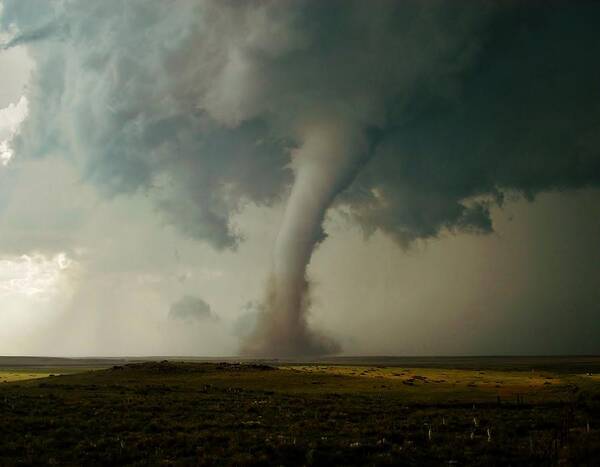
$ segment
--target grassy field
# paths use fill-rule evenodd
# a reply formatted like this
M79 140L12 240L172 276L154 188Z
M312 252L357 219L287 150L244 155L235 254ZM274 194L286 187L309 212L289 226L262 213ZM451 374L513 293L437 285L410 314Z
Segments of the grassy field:
M0 370L0 383L27 380L39 378L44 378L49 377L52 373L48 372L44 370L30 370L24 371L20 369L8 369L6 370Z
M0 368L0 383L5 383L19 381L23 381L41 378L45 378L82 372L87 372L96 370L98 368L90 368L80 367L76 368L70 367L62 367L54 368L56 367L42 368L20 368Z
M277 367L262 364L204 363L177 363L164 361L117 365L107 369L0 384L0 465L400 465L600 465L600 378L582 372L578 366L574 371L500 369L496 366L459 369L378 365L287 364ZM23 376L44 374L24 369Z

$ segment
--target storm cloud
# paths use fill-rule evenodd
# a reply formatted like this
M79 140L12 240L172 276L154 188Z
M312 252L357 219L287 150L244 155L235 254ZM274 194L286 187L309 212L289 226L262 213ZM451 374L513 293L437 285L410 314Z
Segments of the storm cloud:
M75 160L86 178L108 196L147 192L165 221L192 238L206 241L218 249L235 249L245 237L232 220L247 204L270 205L290 195L292 201L307 160L334 174L323 188L308 237L305 251L285 263L297 292L275 302L292 300L302 330L310 297L304 272L314 246L324 238L321 223L331 205L344 213L368 235L381 231L405 249L420 238L436 238L442 231L490 233L494 227L489 211L509 198L522 197L532 200L541 192L600 186L600 67L598 63L600 7L593 3L430 2L298 1L160 1L46 2L7 0L0 24L11 37L4 45L27 44L36 66L28 91L29 115L13 142L15 157L29 158L60 152ZM265 324L259 340L272 339L278 333ZM315 350L310 337L299 336L298 346ZM327 164L337 152L344 155L341 165ZM327 152L303 156L311 146ZM280 250L290 243L280 235ZM275 260L275 276L282 276Z
M179 300L172 304L169 313L169 319L174 320L179 320L189 322L199 322L207 320L214 320L218 319L216 314L213 313L209 304L205 302L202 298L186 295Z
M289 151L302 142L295 131L297 122L332 110L357 124L370 140L364 168L340 199L367 231L381 228L402 242L435 235L443 228L491 231L488 202L501 202L506 191L531 196L543 191L599 184L598 130L600 69L595 56L600 40L595 32L600 9L592 3L573 5L558 2L547 8L529 1L526 6L513 4L453 5L442 2L231 2L48 2L40 13L39 1L6 1L1 25L23 41L32 36L30 48L37 65L30 92L30 113L19 144L21 158L61 149L80 159L88 177L110 194L150 189L169 220L191 235L220 247L233 247L242 235L231 224L231 215L246 199L265 204L279 197L290 180ZM466 202L479 196L489 196L489 201ZM60 33L50 34L49 17Z

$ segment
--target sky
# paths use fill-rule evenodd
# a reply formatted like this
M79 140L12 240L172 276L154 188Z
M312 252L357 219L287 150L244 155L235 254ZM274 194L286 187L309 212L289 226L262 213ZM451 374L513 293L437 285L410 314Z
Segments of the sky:
M279 346L297 339L287 353L335 352L347 355L439 355L592 354L600 352L600 71L598 62L600 6L590 2L452 4L448 2L345 2L85 1L0 0L0 157L0 354L75 356L155 355L224 356L255 348L276 354ZM299 308L280 301L291 288L298 292ZM285 308L299 334L288 330L278 308ZM283 279L300 275L289 290Z

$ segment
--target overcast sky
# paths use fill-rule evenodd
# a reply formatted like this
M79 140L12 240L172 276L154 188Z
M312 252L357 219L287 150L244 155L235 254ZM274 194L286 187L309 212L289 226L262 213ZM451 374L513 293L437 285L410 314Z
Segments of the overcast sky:
M312 288L308 324L338 342L344 355L587 354L600 352L600 68L597 59L600 6L586 3L527 9L500 6L448 8L444 3L395 9L393 2L370 8L361 2L331 3L331 8L319 8L317 2L250 2L239 8L236 3L174 1L179 11L169 11L168 2L46 2L47 8L28 0L1 0L0 43L7 44L0 54L0 355L235 355L254 325L271 271L275 244L294 174L289 168L291 151L304 143L297 127L342 115L367 142L368 150L327 211L322 236L306 272Z

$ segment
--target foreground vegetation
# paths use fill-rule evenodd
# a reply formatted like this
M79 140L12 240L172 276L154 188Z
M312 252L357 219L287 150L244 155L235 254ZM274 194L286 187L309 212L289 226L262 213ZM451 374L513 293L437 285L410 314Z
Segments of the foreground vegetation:
M255 364L174 363L165 361L114 366L110 369L0 384L0 465L164 465L250 464L255 465L360 465L364 464L451 465L544 465L562 463L569 465L600 465L600 380L593 375L553 371L516 371L492 369L453 369L304 365L277 367Z

